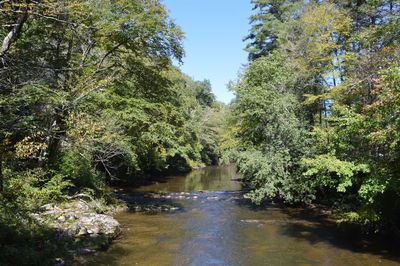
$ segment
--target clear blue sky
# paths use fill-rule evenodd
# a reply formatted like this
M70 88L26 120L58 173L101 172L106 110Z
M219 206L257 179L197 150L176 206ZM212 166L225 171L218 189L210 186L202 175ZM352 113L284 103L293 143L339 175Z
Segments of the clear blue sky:
M181 26L185 34L184 46L186 54L183 65L181 68L185 73L197 80L209 79L213 87L213 90L218 100L228 103L234 97L232 93L227 90L226 85L230 80L237 80L237 75L243 64L247 64L247 54L244 50L245 44L242 40L249 30L248 18L252 14L250 0L164 0L163 2L170 12L170 14L177 24Z

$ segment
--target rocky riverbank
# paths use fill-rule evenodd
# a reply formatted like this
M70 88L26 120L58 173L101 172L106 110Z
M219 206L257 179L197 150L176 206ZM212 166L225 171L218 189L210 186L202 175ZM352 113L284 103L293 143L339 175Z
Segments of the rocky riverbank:
M110 213L106 213L103 208L93 201L88 201L81 199L76 199L60 204L47 204L41 207L39 211L33 214L34 219L44 226L55 230L61 239L69 239L75 243L72 247L76 248L70 252L76 254L72 257L89 254L99 250L107 249L111 242L121 234L121 228L119 223ZM57 258L54 265L65 265L65 259L63 258Z
M35 213L34 216L38 221L57 230L62 235L73 237L93 237L104 236L109 239L113 239L119 235L121 231L119 223L110 215L99 213L99 207L93 202L88 202L80 199L78 200L74 200L60 205L54 204L47 204L41 207L41 212Z

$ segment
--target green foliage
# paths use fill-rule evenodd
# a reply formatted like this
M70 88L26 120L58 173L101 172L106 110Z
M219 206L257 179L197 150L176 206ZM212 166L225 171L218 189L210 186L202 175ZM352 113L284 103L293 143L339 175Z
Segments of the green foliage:
M275 54L270 57L260 59L251 64L236 88L237 98L232 108L233 116L237 117L238 132L236 134L245 143L264 146L273 145L277 147L287 147L295 152L297 143L300 137L301 127L300 119L297 115L300 110L300 105L296 98L290 91L294 84L294 79L290 69L284 65L284 59L280 54Z
M91 160L82 154L75 151L70 150L65 152L60 156L60 160L58 172L58 176L62 177L69 182L76 188L87 188L94 189L102 187L98 183L102 181L99 179L99 175L95 172L91 164Z
M330 204L338 209L341 221L357 222L367 225L382 226L389 223L391 227L400 226L399 146L400 132L398 117L400 79L398 30L399 20L399 1L325 1L321 2L269 1L252 1L256 13L250 18L251 30L246 39L251 41L247 47L250 63L240 80L234 87L237 96L235 102L231 105L220 147L226 151L223 157L225 161L235 160L252 190L248 196L258 204L266 198L276 198L291 202L307 202L314 201Z
M305 157L302 161L302 165L307 170L302 174L315 179L316 184L323 187L332 188L336 189L336 191L344 193L349 187L353 186L353 181L356 175L360 173L369 173L368 165L364 164L359 164L357 165L351 162L342 161L333 156L324 154L311 159Z
M310 202L313 198L313 190L308 179L302 178L295 162L287 152L280 152L276 150L267 152L253 151L249 151L241 152L235 160L239 168L239 172L243 174L245 181L253 190L246 195L255 203L258 204L262 203L265 199L273 199L282 200L288 203L295 203L300 201L305 202Z
M20 31L4 54L3 62L9 67L1 66L0 132L4 154L0 160L11 172L18 168L23 170L40 169L44 172L43 183L37 184L38 188L56 176L73 184L70 194L85 188L97 193L104 187L104 181L127 180L148 174L190 169L206 163L215 163L217 132L210 133L201 127L200 121L213 107L215 100L209 81L198 82L187 77L172 65L173 58L180 61L184 53L181 42L183 35L179 27L172 22L164 6L158 1L87 1L70 1L66 4L50 0L45 3L28 3L26 8L35 11L35 15L28 14L27 21L29 26L21 24ZM7 12L18 12L26 7L4 2L0 14L5 18L4 22L14 19ZM5 38L7 32L1 32Z
M217 128L222 110L211 91L210 81L195 81L173 66L173 60L181 62L184 52L182 46L183 33L170 17L166 9L160 1L101 0L77 1L46 0L42 1L0 1L0 84L0 205L14 203L25 215L22 219L28 219L30 213L39 206L48 202L61 201L76 193L88 194L100 200L108 199L110 194L107 185L121 180L129 181L155 174L164 174L175 171L189 171L196 167L217 162L219 154L217 145L219 136ZM6 249L16 243L6 242L1 241L1 249ZM38 228L32 230L39 235L37 241L44 241ZM0 226L8 218L4 215L0 217ZM35 225L28 223L22 227L27 230ZM19 231L17 227L10 226L11 230Z
M198 81L196 82L191 86L194 86L194 90L196 99L199 103L199 104L203 106L207 106L211 107L211 106L215 101L215 97L211 90L211 85L210 81L206 80L202 81Z
M68 249L74 248L74 242L70 239L60 237L54 230L38 224L35 220L28 216L26 209L21 208L22 206L14 202L6 201L0 199L3 202L0 205L0 244L1 242L0 256L2 265L54 265L56 257L63 257L71 260L72 254L68 253Z
M338 221L340 223L344 222L345 223L349 222L356 223L360 223L364 225L364 226L371 225L371 224L379 222L382 216L370 209L366 209L364 210L360 210L357 212L347 212L343 213Z
M267 198L281 199L287 202L307 201L311 196L306 183L302 183L300 171L300 157L308 152L307 144L309 139L302 124L301 105L293 93L295 85L295 77L292 73L290 67L285 65L285 58L277 52L266 58L261 58L252 62L235 88L237 95L236 100L231 107L232 123L235 130L232 137L238 140L238 152L234 152L233 161L237 163L239 170L244 176L246 182L253 190L248 195L255 203L259 204Z
M5 191L3 200L6 200L22 206L27 209L34 209L46 203L63 200L67 190L71 188L74 185L60 174L53 175L51 178L48 178L46 173L41 168L35 168L35 169L23 171L12 171L7 168L4 172L6 182L3 187Z
M299 5L299 1L273 0L252 0L253 9L258 11L250 17L250 22L252 25L249 35L246 36L244 40L249 42L246 47L246 49L249 54L249 60L254 60L263 56L267 56L274 50L278 48L280 37L280 32L285 23L293 19L296 15L295 13L296 9Z

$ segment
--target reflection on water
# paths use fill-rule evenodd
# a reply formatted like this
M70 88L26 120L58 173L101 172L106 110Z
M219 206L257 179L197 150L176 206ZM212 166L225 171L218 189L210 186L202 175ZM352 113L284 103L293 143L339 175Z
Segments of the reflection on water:
M188 175L174 176L167 178L163 181L148 186L144 186L137 189L134 191L149 192L190 192L211 190L230 191L237 191L241 189L240 183L230 180L237 178L236 169L232 166L228 167L210 167L203 169L192 171Z
M212 167L194 171L186 176L171 177L162 182L138 188L132 193L161 192L191 192L192 197L172 200L178 205L183 207L182 211L171 213L163 213L151 215L143 213L122 213L116 217L122 224L124 233L111 247L107 252L100 253L93 258L91 265L399 265L395 248L385 247L378 241L370 242L353 238L349 235L343 235L335 226L300 209L270 207L266 208L253 208L242 196L239 183L233 180L237 178L234 166L228 167Z

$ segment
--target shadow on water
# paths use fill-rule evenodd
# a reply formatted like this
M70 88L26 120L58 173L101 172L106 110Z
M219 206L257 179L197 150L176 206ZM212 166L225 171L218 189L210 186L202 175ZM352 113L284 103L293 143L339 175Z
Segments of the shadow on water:
M304 208L289 207L283 204L278 204L269 202L259 205L252 204L250 200L239 196L234 202L238 207L247 209L254 213L265 213L260 220L249 220L252 222L262 225L274 225L278 230L278 234L284 236L288 237L294 241L306 241L310 246L314 247L320 244L325 244L336 248L339 250L346 250L356 254L366 254L370 254L396 263L400 263L400 254L399 241L391 239L385 236L377 234L365 234L358 225L352 224L339 224L324 214L321 214L316 210ZM279 215L276 218L276 213L284 213L283 217ZM355 254L354 259L358 260Z
M297 240L305 240L314 246L320 243L326 243L340 249L348 250L355 253L376 255L384 259L400 263L400 253L399 242L389 239L382 235L376 235L372 234L368 235L364 234L357 225L340 225L334 221L329 219L324 215L317 215L311 210L304 209L282 208L282 210L288 217L288 222L281 225L280 230L280 234L288 236Z

